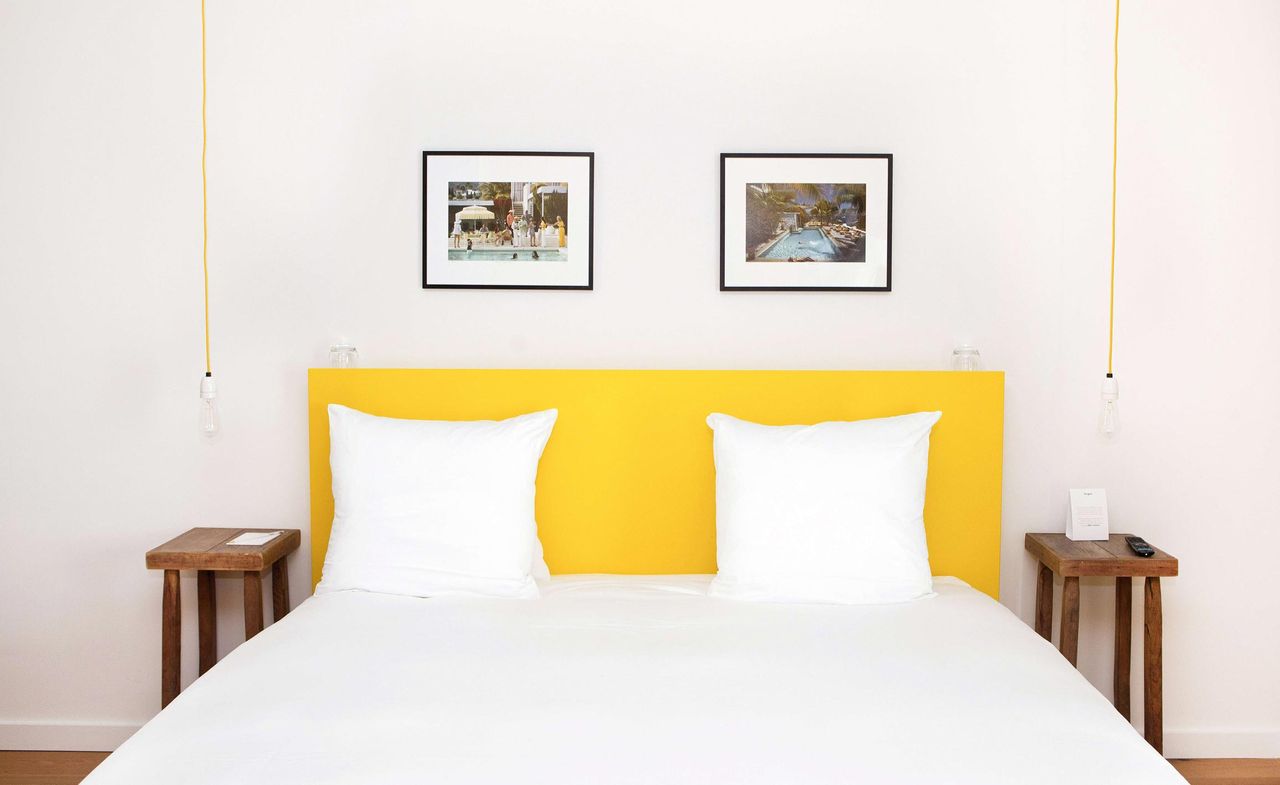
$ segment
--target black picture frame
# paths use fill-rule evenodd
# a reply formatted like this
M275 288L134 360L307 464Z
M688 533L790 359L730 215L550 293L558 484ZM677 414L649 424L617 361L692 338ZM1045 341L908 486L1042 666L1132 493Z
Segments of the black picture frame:
M422 201L421 224L422 256L422 289L480 289L503 290L565 290L592 291L594 286L594 262L593 255L594 233L594 152L568 151L484 151L435 150L422 152ZM523 157L583 157L587 159L588 171L588 195L586 245L587 261L586 271L587 279L585 284L577 285L432 283L430 278L428 236L428 170L430 158L443 156L480 156L489 157L500 156Z
M893 155L889 153L775 153L753 152L749 153L721 153L720 160L720 269L719 287L722 292L734 291L877 292L892 292L892 215L893 193ZM726 220L726 163L731 159L884 159L887 165L886 202L885 286L759 286L727 285L726 280L726 257L727 253Z

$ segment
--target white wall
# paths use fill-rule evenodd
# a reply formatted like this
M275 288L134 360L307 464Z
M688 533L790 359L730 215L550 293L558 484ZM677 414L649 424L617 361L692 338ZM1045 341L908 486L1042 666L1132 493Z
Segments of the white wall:
M1167 753L1179 755L1280 755L1280 606L1269 574L1277 547L1275 400L1280 191L1280 3L1130 0L1126 5L1117 366L1122 390L1123 436L1108 446L1094 433L1098 391L1105 363L1111 11L1109 0L753 3L450 3L212 0L209 7L211 269L214 349L226 432L211 445L194 428L200 352L198 3L0 0L0 397L0 747L108 747L157 710L160 575L144 570L142 552L190 525L301 526L307 522L305 367L324 363L328 342L351 338L368 366L940 368L957 342L976 342L990 367L1008 371L1003 602L1029 619L1034 571L1021 546L1024 531L1059 528L1068 486L1107 485L1116 527L1136 530L1181 557L1183 575L1165 582ZM421 149L590 149L596 151L595 292L425 292L418 287ZM895 153L894 293L889 295L717 292L719 152L831 150ZM1081 668L1109 694L1111 592L1101 583L1084 589ZM219 582L224 652L238 642L241 621L236 581ZM194 623L183 640L187 680L195 676ZM294 563L294 598L308 588L305 552ZM510 72L507 86L481 86L472 74ZM184 600L193 619L194 583L184 582Z

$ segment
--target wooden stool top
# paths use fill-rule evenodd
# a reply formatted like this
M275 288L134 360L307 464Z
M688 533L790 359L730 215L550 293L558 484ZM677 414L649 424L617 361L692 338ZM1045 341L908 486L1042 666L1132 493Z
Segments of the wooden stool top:
M227 571L262 571L300 546L300 529L206 528L197 526L146 553L146 565L148 569ZM264 532L281 531L279 536L262 545L227 545L227 541L247 532Z
M1024 548L1056 574L1066 577L1169 577L1178 575L1178 559L1157 548L1155 555L1145 558L1134 555L1125 541L1126 534L1111 534L1108 540L1092 541L1073 541L1061 533L1026 533Z

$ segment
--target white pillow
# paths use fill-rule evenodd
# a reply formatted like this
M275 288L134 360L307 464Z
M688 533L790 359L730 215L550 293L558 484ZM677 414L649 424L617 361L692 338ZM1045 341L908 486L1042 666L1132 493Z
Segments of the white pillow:
M531 566L531 575L536 581L543 582L549 581L551 577L549 567L545 561L544 551L535 529L535 535L533 541L533 560Z
M932 593L932 585L923 520L930 430L942 413L926 412L882 419L786 426L759 425L717 413L706 418L714 433L718 573L711 585L711 595L745 600L855 604L905 601Z
M534 515L535 483L538 463L558 415L554 409L497 421L456 422L395 419L370 415L333 403L329 410L335 516L318 593L351 589L425 597L447 594L532 598L539 595L533 572L542 562Z

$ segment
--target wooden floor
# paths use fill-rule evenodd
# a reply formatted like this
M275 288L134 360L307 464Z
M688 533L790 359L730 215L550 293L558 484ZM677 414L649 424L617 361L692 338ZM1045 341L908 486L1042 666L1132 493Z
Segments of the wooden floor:
M0 785L76 785L108 755L104 752L54 752L0 751Z
M1280 759L1196 759L1171 761L1182 775L1193 785L1280 785Z
M100 752L44 752L0 751L0 785L76 785L108 754ZM1280 759L1199 759L1172 762L1192 785L1280 785Z

